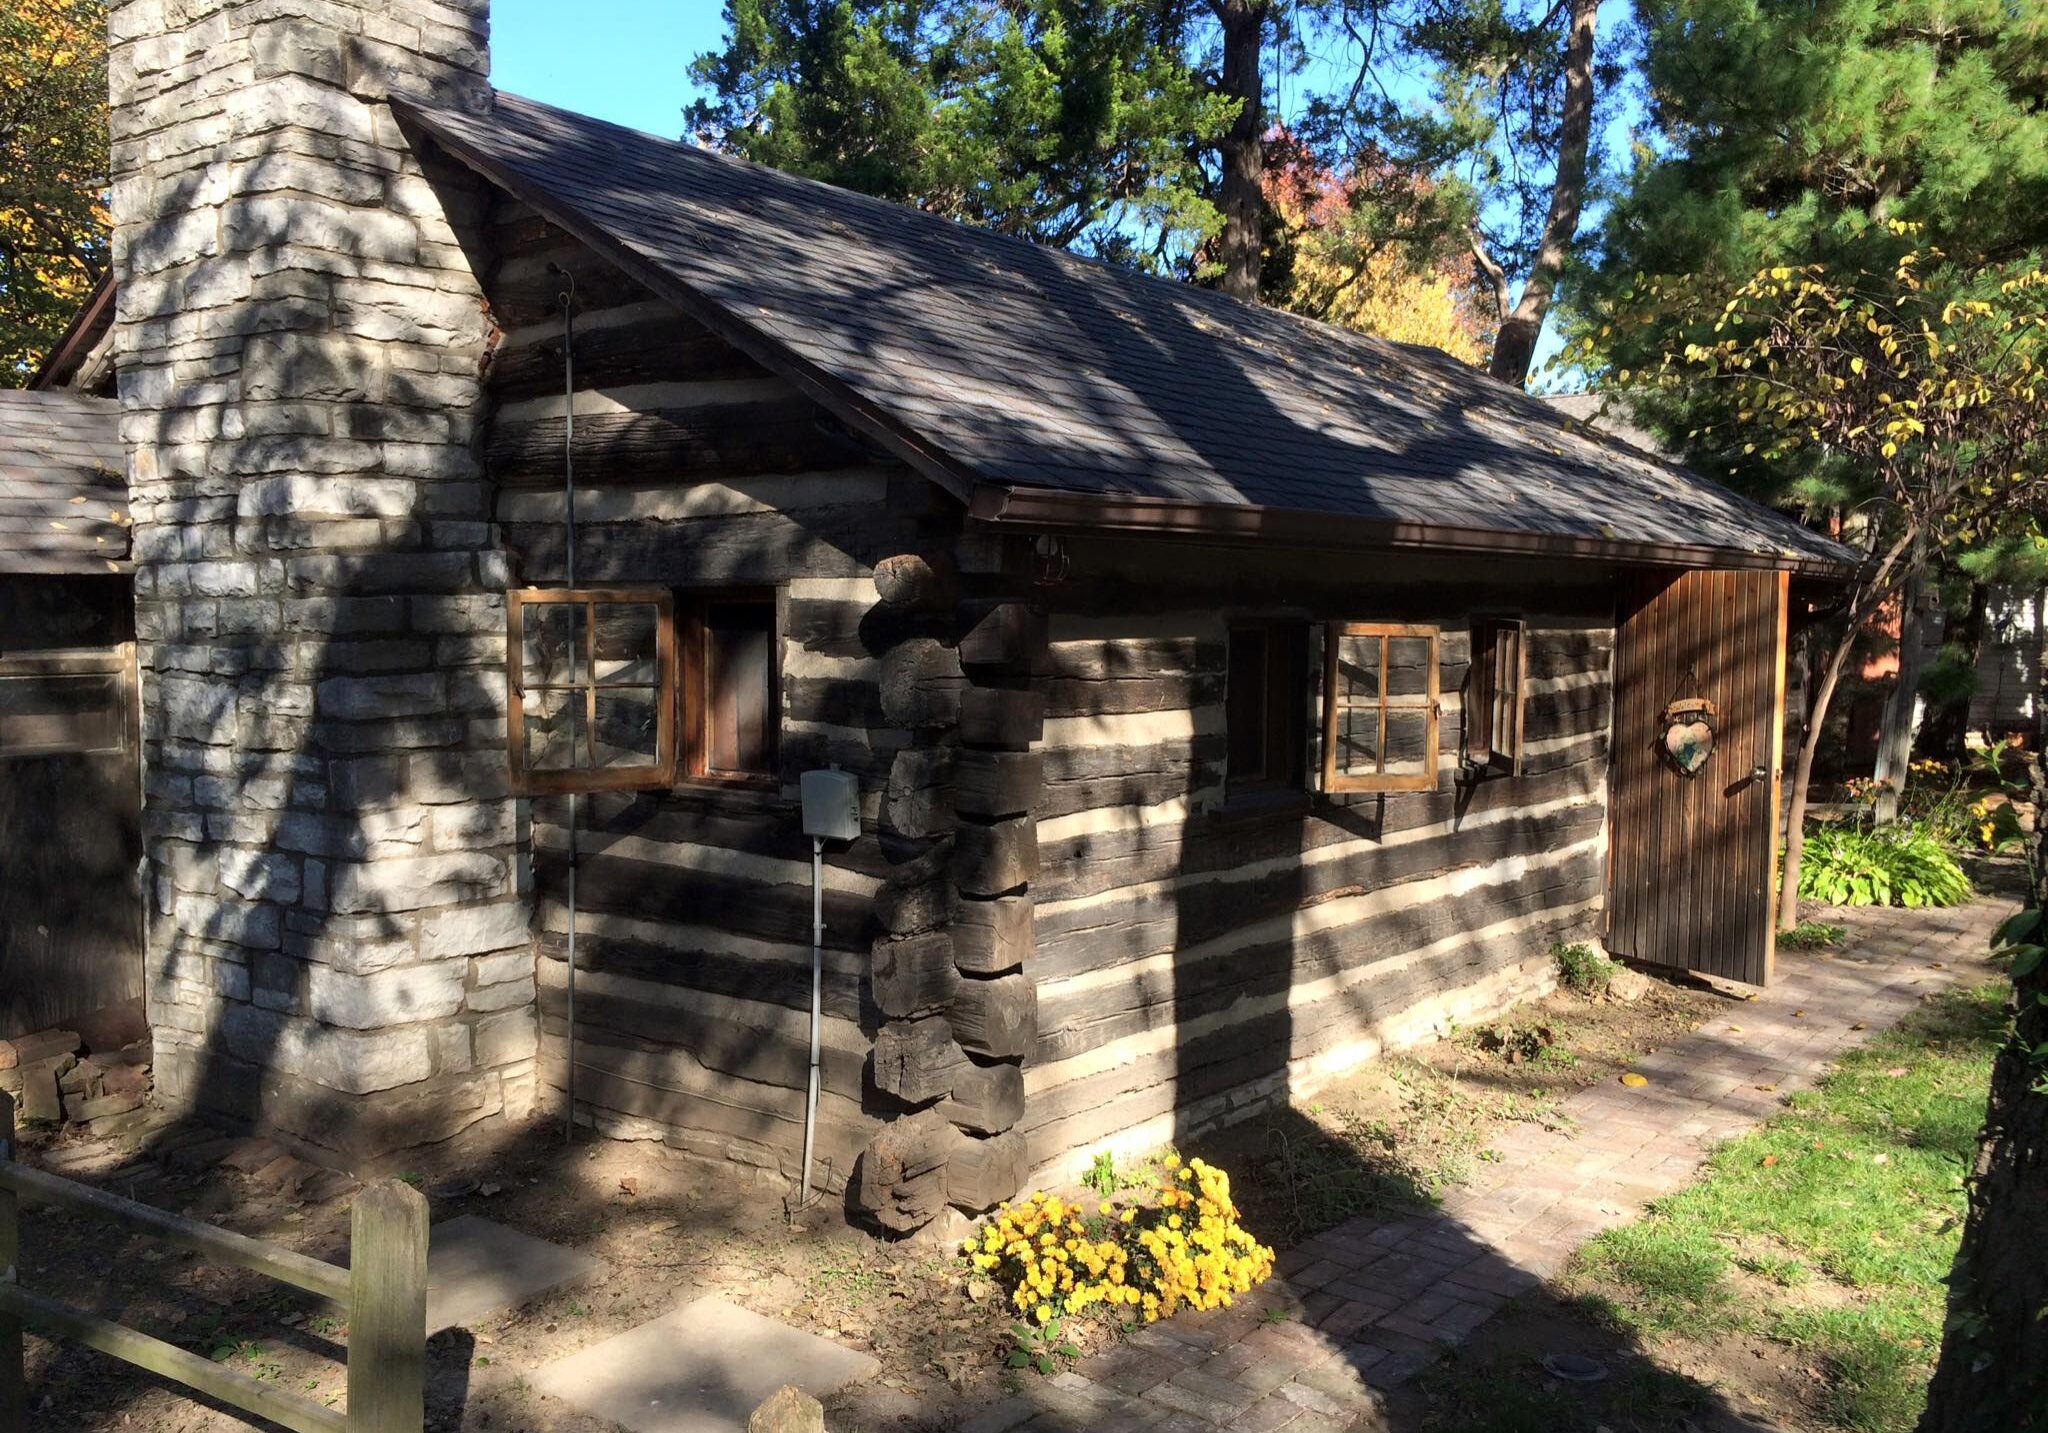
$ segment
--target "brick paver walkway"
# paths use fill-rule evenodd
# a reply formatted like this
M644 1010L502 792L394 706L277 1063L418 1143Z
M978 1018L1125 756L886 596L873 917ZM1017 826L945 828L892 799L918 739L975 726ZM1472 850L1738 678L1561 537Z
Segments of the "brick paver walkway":
M1639 1089L1609 1080L1566 1099L1559 1128L1513 1125L1492 1144L1500 1160L1428 1213L1402 1218L1357 1217L1283 1254L1276 1279L1229 1311L1181 1317L1143 1330L1121 1346L967 1419L961 1433L1054 1433L1058 1430L1269 1433L1336 1433L1370 1413L1378 1396L1482 1325L1512 1298L1559 1271L1576 1248L1598 1231L1634 1218L1644 1203L1688 1183L1710 1147L1765 1120L1791 1091L1812 1084L1836 1056L1896 1022L1925 996L1983 972L1989 933L2012 907L1989 899L1955 912L1833 913L1852 932L1845 950L1832 955L1781 954L1776 985L1632 1067L1650 1082ZM1276 1307L1293 1316L1267 1322Z

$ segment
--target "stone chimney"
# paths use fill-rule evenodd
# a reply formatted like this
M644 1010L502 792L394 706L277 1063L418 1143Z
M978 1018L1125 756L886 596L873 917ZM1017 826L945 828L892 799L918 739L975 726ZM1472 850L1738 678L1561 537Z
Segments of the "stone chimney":
M478 460L482 368L491 332L465 240L483 198L472 179L410 143L384 101L391 94L488 107L487 0L116 0L110 7L116 350L130 468L146 773L144 828L151 889L147 975L160 1093L170 1101L281 1137L313 1156L355 1167L486 1121L520 1117L533 1101L534 971L518 808L506 794L502 592L508 581Z

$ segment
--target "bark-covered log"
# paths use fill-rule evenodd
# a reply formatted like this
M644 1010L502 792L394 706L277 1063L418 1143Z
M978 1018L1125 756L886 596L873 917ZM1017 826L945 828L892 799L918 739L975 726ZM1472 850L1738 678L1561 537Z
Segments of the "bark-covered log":
M988 979L964 979L957 989L946 1019L960 1048L993 1059L1006 1059L1027 1055L1035 1044L1037 1029L1037 995L1035 982L1021 972Z
M951 798L954 751L949 747L903 749L893 755L884 792L882 827L891 834L915 838L941 835L953 829L954 817Z
M961 741L974 746L1022 749L1043 738L1044 702L1042 694L1034 691L1000 688L970 688L961 693L958 722Z
M1047 660L1047 620L1045 612L1023 603L1009 602L997 605L979 619L961 639L959 648L962 661L967 664L1000 668L1019 673L1043 670Z
M896 935L907 935L937 927L947 922L955 902L955 894L949 882L935 875L914 884L890 882L875 895L873 906L876 917L884 930Z
M959 718L962 691L966 684L957 652L928 637L914 637L897 644L883 655L879 680L880 709L887 721L911 730L953 726Z
M956 832L952 866L954 880L961 892L974 896L997 896L1025 885L1039 869L1037 827L1032 816L1024 815L985 825L963 823Z
M1026 1100L1022 1066L1014 1061L994 1062L971 1061L957 1073L952 1096L938 1108L956 1126L976 1133L995 1134L1012 1128L1023 1116Z
M877 1033L873 1056L876 1087L912 1106L930 1104L950 1094L959 1071L967 1062L946 1017L934 1015L914 1020L886 1022Z
M918 554L899 554L882 559L874 567L874 583L881 601L890 607L916 611L934 611L951 607L957 599L957 585L950 562L942 560L937 562Z
M1043 791L1043 759L1038 753L968 750L960 752L955 767L954 809L963 816L991 819L1023 814L1034 809Z
M951 1000L960 978L953 962L953 944L950 934L942 930L903 938L886 938L875 941L871 950L870 981L876 1005L887 1017L904 1018L942 1011Z
M1033 900L1029 894L1013 894L987 900L963 899L956 905L951 933L956 964L963 973L981 976L1001 974L1021 967L1032 953L1034 933Z
M945 1166L947 1203L971 1213L981 1213L1018 1194L1029 1172L1028 1142L1021 1131L1015 1130L985 1138L968 1135L958 1137Z

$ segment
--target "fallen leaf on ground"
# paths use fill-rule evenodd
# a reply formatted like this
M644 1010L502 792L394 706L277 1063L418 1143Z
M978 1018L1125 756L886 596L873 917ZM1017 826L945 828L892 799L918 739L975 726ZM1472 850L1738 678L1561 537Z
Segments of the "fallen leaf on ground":
M1649 1082L1645 1076L1634 1072L1623 1073L1620 1078L1623 1085L1633 1088L1646 1087Z
M1775 1091L1778 1086L1774 1083L1765 1083L1756 1085L1757 1090L1768 1092Z
M1761 1162L1763 1166L1767 1167L1776 1165L1779 1161L1777 1156L1773 1154L1764 1156Z
M1905 1076L1908 1072L1907 1067L1892 1067L1885 1071L1886 1076L1893 1078L1897 1078Z

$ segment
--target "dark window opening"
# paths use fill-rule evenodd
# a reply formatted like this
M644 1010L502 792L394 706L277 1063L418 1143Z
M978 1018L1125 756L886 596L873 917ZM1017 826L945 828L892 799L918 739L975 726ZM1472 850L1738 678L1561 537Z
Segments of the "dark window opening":
M1228 794L1302 787L1305 774L1308 699L1306 626L1298 623L1237 624L1229 630L1226 663L1226 778Z
M779 716L776 605L771 595L722 595L681 601L678 617L684 645L682 718L684 726L685 772L695 777L762 779L777 775Z
M1508 619L1487 618L1474 620L1466 717L1467 753L1472 762L1512 775L1520 774L1523 742L1526 631L1523 621Z

